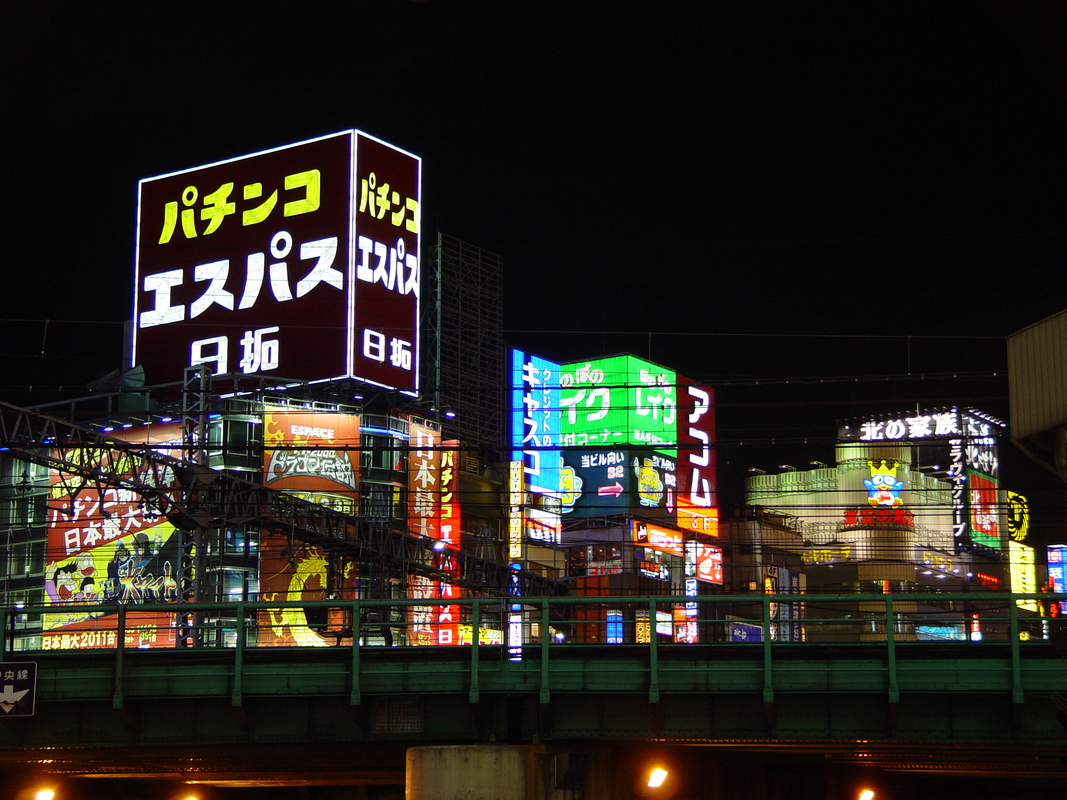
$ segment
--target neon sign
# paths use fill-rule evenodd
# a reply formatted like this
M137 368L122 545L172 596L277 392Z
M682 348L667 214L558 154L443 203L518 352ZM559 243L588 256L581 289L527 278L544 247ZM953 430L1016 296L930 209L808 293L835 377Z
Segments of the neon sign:
M307 381L352 377L414 395L418 391L421 266L419 259L421 160L416 156L353 130L143 180L139 184L132 364L143 363L149 383L179 380L185 367L207 364L214 374L262 374Z

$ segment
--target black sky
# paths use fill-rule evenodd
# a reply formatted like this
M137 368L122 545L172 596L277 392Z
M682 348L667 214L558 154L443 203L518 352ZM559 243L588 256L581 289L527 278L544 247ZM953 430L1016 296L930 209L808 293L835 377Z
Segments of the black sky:
M122 321L130 316L136 180L354 126L423 156L425 242L439 229L504 257L508 341L559 359L630 350L721 386L725 440L819 437L825 449L842 414L913 407L916 402L971 401L1004 414L1004 336L1063 308L1067 93L1064 3L831 3L827 4L560 2L445 3L383 0L348 4L33 4L11 13L6 29L9 240L4 393L32 399L54 384L79 386L120 364Z

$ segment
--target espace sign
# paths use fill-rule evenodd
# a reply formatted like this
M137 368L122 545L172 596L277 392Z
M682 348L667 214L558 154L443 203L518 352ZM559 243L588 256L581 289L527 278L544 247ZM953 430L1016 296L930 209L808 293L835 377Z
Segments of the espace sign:
M419 258L421 159L358 131L345 132L141 181L139 191L132 364L143 364L149 384L181 380L184 368L205 363L215 374L260 375L306 382L352 377L415 395L418 388L421 265Z

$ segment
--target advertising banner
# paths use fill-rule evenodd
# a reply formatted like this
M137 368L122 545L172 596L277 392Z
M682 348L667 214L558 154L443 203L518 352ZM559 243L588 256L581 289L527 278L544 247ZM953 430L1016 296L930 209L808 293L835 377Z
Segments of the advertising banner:
M276 407L264 411L264 485L353 516L359 512L360 417L356 415L313 411L288 407ZM260 550L260 598L270 601L316 601L328 599L328 566L325 553L318 547L271 538L263 541ZM312 611L309 616L302 608L260 611L259 646L325 646L336 643L342 631L351 629L351 620L331 619L327 611ZM354 597L355 570L351 563L345 563L336 577L341 597Z
M675 458L658 451L589 448L565 451L560 493L561 513L577 517L634 512L673 522L675 509L677 464Z
M48 507L44 602L48 605L120 603L134 605L180 601L189 588L182 581L183 537L172 524L153 511L151 504L130 489L83 487L80 479L52 470ZM114 614L99 618L87 612L69 611L42 616L44 649L77 649L114 646L116 621ZM127 645L138 647L174 646L173 615L131 611L127 615ZM115 432L115 437L152 446L158 453L181 458L182 432L179 424L173 423ZM131 478L137 466L135 460L122 458L113 467Z
M260 598L267 602L302 601L320 601L328 599L328 565L325 553L318 547L297 542L288 545L284 540L272 538L264 542L260 552ZM340 611L332 614L326 609L305 610L296 606L289 608L260 610L257 642L258 646L306 646L323 647L336 644L346 630L351 637L351 621L343 618ZM343 595L351 598L355 576L352 563L345 563L338 577Z
M1013 593L1033 593L1037 591L1037 579L1034 548L1009 539L1010 588ZM1039 608L1037 599L1017 600L1018 607L1038 613Z
M272 408L264 412L264 485L269 488L284 491L305 500L351 515L358 513L359 503L360 416L355 415L287 408Z
M215 374L261 374L306 381L353 377L412 394L418 390L420 266L419 259L419 209L421 166L419 158L357 131L344 132L143 180L139 184L132 365L142 364L149 384L180 380L185 367L208 364Z
M440 432L411 421L409 428L408 485L408 529L417 534L435 539L440 538L440 500L441 496L440 475Z
M1067 545L1058 544L1047 546L1046 552L1049 583L1054 593L1067 593ZM1067 616L1067 599L1057 604L1053 604L1054 610L1058 604L1059 613Z
M975 472L969 472L967 477L969 506L969 533L971 543L997 551L1001 550L1000 523L1000 507L998 501L998 485L996 480Z
M634 356L621 355L612 357L561 365L560 372L561 442L564 446L606 448L648 445L674 456L677 443L677 422L676 375L673 371Z
M682 532L637 520L631 521L632 541L637 546L685 558L685 551Z

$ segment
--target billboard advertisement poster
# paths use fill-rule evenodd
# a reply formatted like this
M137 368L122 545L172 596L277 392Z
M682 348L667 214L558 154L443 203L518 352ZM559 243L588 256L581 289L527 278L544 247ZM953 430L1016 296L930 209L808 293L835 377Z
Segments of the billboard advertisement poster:
M359 494L360 416L354 415L286 408L268 408L264 414L264 486L287 492L307 501L326 506L340 512L353 515L358 512Z
M524 465L522 461L512 461L509 465L508 512L508 561L515 562L521 560L524 555L523 539L525 531L525 514L526 496L524 474Z
M1000 505L998 501L998 485L995 479L970 471L967 476L969 508L969 532L972 545L977 545L997 551L1001 550L1000 529Z
M537 356L513 349L511 353L510 387L511 391L510 421L512 460L523 461L528 486L533 491L548 493L559 493L562 458L559 448L560 444L560 365Z
M680 528L718 537L717 483L715 441L715 419L714 392L712 388L699 386L687 378L677 375L677 441L678 445L677 494L677 521Z
M739 619L731 618L728 621L728 626L727 637L729 642L752 643L758 643L763 641L763 628L759 623L743 621Z
M459 501L459 473L457 467L459 452L459 442L455 440L443 441L440 453L440 482L441 488L439 537L448 545L458 546L462 528L461 505Z
M673 456L677 446L677 421L676 374L672 371L634 356L622 355L594 360L565 364L560 367L560 428L561 444L568 447L618 448L647 445Z
M320 601L328 599L328 565L325 553L318 547L297 542L290 545L279 539L269 539L264 542L260 552L260 598L267 602L306 601ZM337 644L343 631L351 629L351 621L343 619L340 612L331 612L327 609L304 609L300 607L260 610L257 640L258 646L305 646L322 647ZM343 565L339 576L342 595L354 596L353 586L355 575L353 565L348 562Z
M188 590L182 580L182 534L137 493L125 488L85 488L68 474L52 470L48 505L44 605L121 603L131 605L180 601ZM114 646L115 615L98 616L88 612L66 610L60 613L43 615L43 646L47 649L75 649ZM173 615L132 611L126 615L127 643L139 647L174 646ZM158 453L180 458L182 454L181 426L173 423L114 433L114 437L152 446ZM132 477L137 467L135 460L122 457L111 466L117 472ZM112 645L103 643L110 634ZM163 475L164 482L174 478Z
M303 382L353 377L412 394L418 393L420 270L419 257L421 159L358 131L343 132L139 181L132 364L143 364L149 384L180 380L185 367L207 364L215 374L260 374Z

